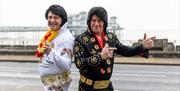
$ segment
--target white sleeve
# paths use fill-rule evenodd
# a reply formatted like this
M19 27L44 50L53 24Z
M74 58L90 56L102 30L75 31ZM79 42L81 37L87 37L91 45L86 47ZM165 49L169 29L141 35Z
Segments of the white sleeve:
M50 62L54 63L58 66L64 71L66 71L70 69L71 67L72 56L71 58L72 55L70 55L67 53L62 54L58 51L60 50L56 50L52 49L52 51L48 54L50 55L47 55L45 59L50 61ZM71 53L74 45L74 39L72 40L71 38L68 42L67 40L67 46L63 48L58 48L61 49L65 49L65 48L70 50ZM62 50L61 51L62 53Z

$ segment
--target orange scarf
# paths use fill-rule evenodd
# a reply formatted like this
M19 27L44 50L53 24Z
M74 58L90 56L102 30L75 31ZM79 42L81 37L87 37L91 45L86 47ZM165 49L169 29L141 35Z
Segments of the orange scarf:
M46 42L45 41L49 43L57 36L58 32L59 31L52 30L50 27L44 36L41 40L35 53L36 56L38 57L42 57L44 53L45 49L44 46L46 45L42 42Z

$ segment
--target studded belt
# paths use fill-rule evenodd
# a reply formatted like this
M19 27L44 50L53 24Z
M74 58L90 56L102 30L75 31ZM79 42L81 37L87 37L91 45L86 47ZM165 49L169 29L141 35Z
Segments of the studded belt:
M81 82L86 84L90 86L93 86L94 89L104 89L108 87L110 83L110 80L105 80L95 81L87 78L82 75L80 75L80 80Z
M42 75L41 80L45 86L50 86L60 84L62 85L68 82L71 82L70 71L68 71L63 73L57 74L50 74L52 75L43 76Z

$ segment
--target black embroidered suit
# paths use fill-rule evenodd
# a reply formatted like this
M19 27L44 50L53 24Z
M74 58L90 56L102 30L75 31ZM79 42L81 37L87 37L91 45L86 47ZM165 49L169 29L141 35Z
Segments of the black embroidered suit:
M77 68L79 69L80 75L82 75L85 77L94 81L109 80L110 80L112 74L114 61L114 57L110 59L106 60L102 60L100 53L102 50L96 38L93 33L89 32L91 31L89 30L85 32L77 37L76 37L75 41L74 50L74 56L75 60L74 61ZM129 47L124 45L120 43L116 36L113 33L107 32L104 37L104 46L106 43L111 47L115 47L118 49L113 52L115 52L120 55L125 56L127 57L136 55L143 54L144 57L148 57L148 50L145 50L143 46L142 45L138 45L134 47ZM111 83L111 81L108 87L103 89L94 89L93 86L85 84L80 81L79 84L79 91L113 91L113 87Z

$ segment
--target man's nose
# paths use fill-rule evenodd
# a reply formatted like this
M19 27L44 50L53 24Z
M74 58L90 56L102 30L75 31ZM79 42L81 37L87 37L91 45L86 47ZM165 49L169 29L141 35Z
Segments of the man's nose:
M53 22L56 20L53 18L51 18L50 21Z
M95 21L95 25L99 25L98 21Z

